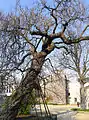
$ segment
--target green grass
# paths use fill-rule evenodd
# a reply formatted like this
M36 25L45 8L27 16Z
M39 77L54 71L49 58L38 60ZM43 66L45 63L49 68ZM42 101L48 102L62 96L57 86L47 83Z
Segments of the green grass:
M48 101L47 105L60 105L58 106L62 105L66 105L64 104L53 103L49 103ZM67 105L69 105L68 103Z
M73 108L70 110L74 111L85 112L89 112L89 109L86 109L84 110L80 108Z
M60 104L54 103L46 103L49 105L58 105Z

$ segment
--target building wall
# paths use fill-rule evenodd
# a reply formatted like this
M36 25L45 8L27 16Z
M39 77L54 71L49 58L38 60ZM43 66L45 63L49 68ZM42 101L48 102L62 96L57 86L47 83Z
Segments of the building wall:
M89 87L86 91L87 97L86 105L86 109L89 109Z
M85 86L86 94L86 109L89 109L89 86L87 86L86 88Z
M76 82L70 82L69 86L70 98L70 104L77 104L77 102L80 102L80 86L79 82L75 81Z
M46 85L46 99L49 101L47 102L58 104L66 104L66 95L65 84L65 80L63 76L59 74L60 75L55 75L55 74L51 76L51 79L49 76L49 81L51 81L47 84Z
M66 104L66 98L65 87L60 84L62 83L57 82L56 83L52 83L52 85L50 82L50 84L45 87L47 87L46 90L46 95L49 99L49 102L60 104Z

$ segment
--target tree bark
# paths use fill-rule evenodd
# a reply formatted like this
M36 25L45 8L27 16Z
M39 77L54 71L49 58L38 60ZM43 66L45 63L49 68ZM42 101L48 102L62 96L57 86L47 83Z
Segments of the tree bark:
M82 81L80 84L80 105L83 110L86 109L86 95L85 91L84 84Z
M43 64L45 60L46 54L45 52L41 52L39 53L35 53L33 56L32 63L30 68L28 72L27 72L25 77L22 81L18 88L17 88L15 93L11 96L10 100L10 104L9 104L7 109L5 109L5 111L3 113L3 119L1 120L15 120L16 117L18 113L19 108L20 110L21 104L22 103L23 103L27 104L25 103L29 101L25 99L28 94L30 95L32 91L34 88L39 89L39 87L37 83L38 83L37 78L37 77L41 70Z

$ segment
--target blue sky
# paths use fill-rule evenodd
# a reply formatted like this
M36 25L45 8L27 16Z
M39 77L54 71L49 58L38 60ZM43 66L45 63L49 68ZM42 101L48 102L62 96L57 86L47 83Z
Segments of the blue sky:
M0 0L0 10L5 12L12 11L14 9L16 2L16 0ZM27 6L31 7L34 2L38 0L20 0L21 5L23 6ZM89 0L82 0L84 3L85 4L89 4ZM81 0L80 0L80 1L81 1Z
M6 12L11 11L15 8L16 2L16 0L0 0L0 11ZM23 6L27 6L31 7L35 1L38 1L36 0L20 0L21 5ZM88 3L89 5L89 0L81 0L79 1L83 1L83 3L87 5Z
M15 8L16 2L16 0L0 0L0 10L6 12L11 11ZM21 5L23 6L27 6L31 7L35 1L38 1L36 0L20 0Z
M14 9L16 2L16 0L0 0L0 10L5 12L12 11ZM20 0L22 6L27 6L31 7L34 2L38 0ZM89 5L89 0L81 0L79 1L83 1L83 3L87 5L88 3Z

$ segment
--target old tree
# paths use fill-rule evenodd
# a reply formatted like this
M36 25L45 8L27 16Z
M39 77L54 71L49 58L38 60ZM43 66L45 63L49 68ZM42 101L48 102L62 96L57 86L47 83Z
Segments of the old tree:
M19 71L21 72L25 72L25 77L23 77L19 86L16 90L16 92L12 95L10 99L10 103L7 109L5 110L4 115L4 120L15 120L16 116L17 115L22 103L27 104L28 102L28 97L31 93L33 89L33 88L40 89L40 87L38 83L37 78L47 57L55 48L59 49L64 48L62 49L66 49L66 46L72 44L80 42L89 39L89 35L85 36L84 34L87 29L89 25L85 26L85 25L89 23L87 22L89 17L87 11L81 3L77 0L54 0L50 3L45 1L42 1L35 6L34 8L28 9L24 9L20 7L19 6L18 13L8 13L8 15L3 15L5 14L0 13L0 44L1 58L4 62L2 65L1 63L2 69L3 67L2 71L7 70L8 74L10 72L15 72ZM81 23L82 28L80 29L81 33L78 35L76 35L76 24ZM74 34L74 37L71 35ZM71 31L72 34L70 34Z

